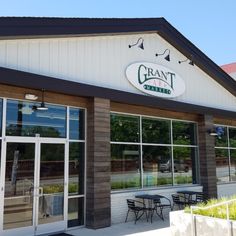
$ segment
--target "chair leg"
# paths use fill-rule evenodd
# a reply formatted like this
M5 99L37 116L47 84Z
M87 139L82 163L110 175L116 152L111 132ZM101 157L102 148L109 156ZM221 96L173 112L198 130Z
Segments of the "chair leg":
M128 210L126 217L125 223L126 221L127 223L128 215L130 210Z
M146 218L148 223L148 216L149 212L148 214L147 210L145 210Z
M135 225L137 221L141 216L142 216L142 214L139 216L138 217L139 212L137 211L133 212L135 213Z

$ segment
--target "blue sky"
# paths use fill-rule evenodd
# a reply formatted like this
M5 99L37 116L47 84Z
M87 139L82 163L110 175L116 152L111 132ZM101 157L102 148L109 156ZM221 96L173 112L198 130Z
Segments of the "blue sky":
M215 62L219 65L236 62L236 0L186 0L0 0L0 16L24 16L79 17L101 17L130 18L153 17L164 17L178 30L201 50Z

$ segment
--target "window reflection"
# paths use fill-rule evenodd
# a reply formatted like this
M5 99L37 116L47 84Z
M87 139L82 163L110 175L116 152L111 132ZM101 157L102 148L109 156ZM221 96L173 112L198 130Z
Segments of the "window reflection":
M40 195L39 200L38 224L44 224L50 222L55 222L63 219L64 215L64 160L65 148L64 144L41 144L41 148L40 171L40 180L39 184L41 191L42 195Z
M197 149L196 124L192 122L174 121L166 119L161 119L138 116L115 114L111 114L111 156L112 186L112 190L130 188L151 187L167 185L197 183ZM131 145L130 142L136 142L138 145ZM142 130L142 132L139 137L139 130ZM142 153L139 152L141 148ZM139 121L141 119L141 125Z
M140 179L141 178L140 173L140 155L139 146L135 145L122 145L115 144L111 145L111 181L112 189L136 188L140 187L141 184Z
M230 168L230 180L232 181L236 181L236 149L231 149L230 152L230 165L231 163Z
M72 198L68 199L68 227L73 227L81 225L85 224L84 223L84 198Z
M77 140L82 139L83 141L84 137L84 110L82 109L74 108L70 108L70 117L69 121L70 123L69 128L70 126L69 135L70 139Z
M165 185L172 184L172 175L171 154L171 148L169 147L153 146L143 146L143 172L144 186L147 187Z
M221 149L217 148L216 150L215 148L216 160L216 173L218 182L228 182L229 180L229 165L228 150L226 149Z
M227 127L221 127L221 129L222 131L220 136L216 136L215 141L215 146L218 147L226 147L228 146L227 133ZM219 126L215 126L215 128L217 127Z
M215 147L216 159L216 167L217 181L220 182L236 181L236 176L235 178L236 172L236 148L235 150L236 144L236 128L234 127L221 126L215 125L216 128L220 126L220 135L216 136L215 141L216 149Z
M35 155L35 144L29 143L7 143L6 161L5 174L4 212L3 219L3 229L10 229L14 228L32 226L33 222L32 220L33 214L33 195L34 177L34 173L35 165L34 167Z
M139 117L113 114L111 114L111 141L122 142L139 142Z
M6 132L6 135L13 136L35 136L35 134L39 134L42 137L55 137L62 138L66 137L66 107L60 106L51 105L47 105L48 109L47 111L40 111L35 109L35 106L39 104L36 103L19 101L9 100L7 102Z
M197 152L196 148L188 147L174 147L173 152L174 150L174 182L175 184L179 184L196 183L196 167L197 163L196 160Z
M170 144L171 140L170 131L170 121L154 119L150 119L144 118L142 120L142 137L143 143L153 143L166 144Z
M230 147L236 147L236 128L229 128L229 137Z
M181 122L177 121L173 121L172 125L173 127L173 142L174 144L183 145L196 145L197 141L196 140L196 125L193 123Z
M83 156L84 150L84 143L70 142L69 147L69 179L68 194L70 195L74 195L83 194L84 186L84 180L83 176L84 172L84 160Z

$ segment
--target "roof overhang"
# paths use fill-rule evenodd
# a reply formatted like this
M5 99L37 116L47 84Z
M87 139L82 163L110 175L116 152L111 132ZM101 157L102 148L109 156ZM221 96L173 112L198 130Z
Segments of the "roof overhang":
M218 117L233 119L236 119L236 112L229 111L225 110L202 106L170 100L149 96L142 95L111 89L90 85L60 79L21 71L0 67L0 84L2 84L33 89L37 89L41 90L42 88L48 91L65 94L76 96L89 97L97 97L101 98L110 99L111 101L118 102L157 108L167 110L197 114L209 114Z

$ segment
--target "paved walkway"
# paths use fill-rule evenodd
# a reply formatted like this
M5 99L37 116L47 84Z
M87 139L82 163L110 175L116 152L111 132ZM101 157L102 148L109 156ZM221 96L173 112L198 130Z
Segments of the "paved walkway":
M105 228L96 230L86 229L88 228L83 228L75 230L71 230L66 233L76 236L125 236L129 235L136 236L158 236L156 235L165 236L171 236L168 219L165 219L165 221L163 221L159 218L154 218L152 223L144 221L146 220L141 220L137 221L136 225L132 222L123 223L119 224L115 224L110 227Z

